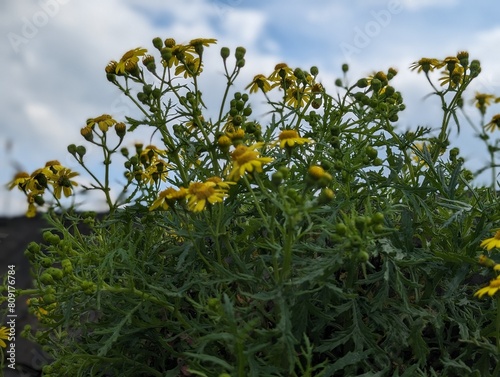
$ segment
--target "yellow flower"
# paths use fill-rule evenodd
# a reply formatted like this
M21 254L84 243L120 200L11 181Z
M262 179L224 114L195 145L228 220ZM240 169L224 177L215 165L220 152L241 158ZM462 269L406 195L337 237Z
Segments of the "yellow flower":
M494 132L497 128L500 129L500 114L495 114L497 115L494 115L489 123L484 126L485 131Z
M167 153L166 152L165 150L161 150L155 146L153 145L149 145L140 151L140 160L142 164L146 167L147 167L158 160L158 154L159 156L163 156Z
M261 148L263 145L263 143L256 143L251 146L238 145L235 149L231 154L233 162L233 168L231 172L227 178L232 181L236 181L246 172L253 172L254 170L257 172L262 172L262 166L273 161L273 158L267 157L259 157L259 153L255 149Z
M498 278L491 280L489 285L478 290L474 295L480 298L486 294L487 294L491 297L497 293L497 292L500 288L500 277L496 277Z
M210 180L205 182L194 182L190 183L186 197L188 201L188 209L194 212L198 212L202 211L205 207L207 202L213 204L218 202L222 202L227 195L226 190L221 188L217 188L218 184Z
M35 217L37 209L36 211L35 200L35 196L32 194L28 194L27 198L28 204L28 209L26 213L26 217L31 218Z
M202 45L206 47L209 47L210 44L215 44L217 43L217 39L211 38L195 38L197 39L193 39L188 43L192 46L195 47L198 45Z
M211 182L215 183L217 187L223 189L227 190L230 189L230 186L236 184L235 182L228 181L224 181L219 177L215 176L207 179L206 182Z
M494 248L500 248L500 230L497 230L494 236L490 238L486 239L481 242L480 247L484 247L485 248L489 251Z
M410 65L411 70L419 69L416 71L419 72L423 71L427 73L434 70L434 69L443 67L444 63L437 59L429 58L421 58L419 61L415 62Z
M201 58L195 58L190 55L186 54L185 59L182 63L176 67L175 71L175 75L179 75L183 72L183 77L186 78L190 77L197 76L203 71L202 67Z
M282 149L286 147L292 148L296 145L302 145L306 143L313 143L314 141L310 139L300 137L297 131L293 130L283 130L279 135L278 137L280 146Z
M194 48L195 52L200 56L202 55L204 48L204 46L208 48L210 44L216 44L217 40L213 38L196 38L198 39L194 39L189 42L189 45Z
M496 96L495 95L476 92L473 100L471 101L474 103L475 107L479 109L480 113L484 115L488 106L490 106L492 100L496 100Z
M159 208L166 210L177 201L178 201L186 197L187 191L183 186L176 190L172 187L167 188L167 189L160 192L157 199L153 202L149 209L149 211Z
M310 87L299 87L295 85L286 89L286 93L285 100L287 105L291 106L296 108L301 107L306 105L310 98Z
M442 72L442 77L438 78L441 83L440 85L443 86L448 84L453 88L463 81L464 73L464 68L461 66L456 65L453 71L446 71L446 70Z
M54 309L56 305L57 304L53 303L47 306L48 310L40 305L43 301L43 299L41 298L37 298L31 299L31 298L27 300L28 307L29 305L33 312L39 320L43 317L48 315L50 310Z
M72 193L73 186L77 186L79 184L74 181L70 179L80 175L76 172L72 172L69 168L63 168L59 170L56 173L48 176L48 178L54 188L54 195L57 199L61 199L61 193L64 193L64 197L69 197Z
M100 116L95 118L91 118L87 119L86 124L87 124L86 129L93 129L93 127L97 124L99 128L102 132L107 132L109 128L109 127L113 127L117 122L117 121L113 119L110 115L106 114L104 114Z
M31 178L29 174L25 172L20 172L15 175L13 180L8 184L8 189L11 190L16 186L21 190L25 191L26 187L29 182Z
M252 81L245 89L251 88L250 89L250 93L256 93L260 89L265 93L271 90L271 86L268 79L264 75L260 74L259 74L255 76L254 77Z
M5 340L8 340L10 333L10 331L8 327L2 326L0 329L0 347L5 348L7 347L7 343L6 345Z
M166 181L168 174L167 168L171 166L163 160L159 159L155 159L154 163L153 163L147 168L143 174L143 179L146 183L153 184L160 180L164 182Z
M164 65L170 68L173 66L177 66L188 59L194 59L192 52L192 47L183 45L174 45L170 47L172 56L168 61L164 61ZM166 47L169 48L169 46Z
M281 79L290 78L294 78L293 71L286 63L280 63L275 66L275 69L268 78L268 80L273 81L281 82L283 80Z
M144 56L148 49L142 48L136 48L131 50L130 50L125 53L120 60L116 65L115 72L117 74L121 73L125 73L126 69L130 69L131 66L137 65L140 56Z

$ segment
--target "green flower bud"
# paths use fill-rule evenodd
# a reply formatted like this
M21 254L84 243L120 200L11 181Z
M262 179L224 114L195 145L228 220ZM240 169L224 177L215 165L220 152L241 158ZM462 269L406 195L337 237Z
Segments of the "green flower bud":
M252 108L250 107L246 107L243 111L243 115L246 116L250 116L252 113Z
M27 250L32 253L38 253L40 250L41 249L39 244L35 242L30 242L27 247Z
M83 146L81 145L76 148L76 151L80 158L82 158L86 153L86 148Z
M115 125L115 131L118 137L122 138L125 136L126 132L126 126L124 123L120 122Z
M245 59L239 59L238 61L237 59L236 65L239 69L240 68L244 67L245 63Z
M53 260L51 258L47 257L43 258L42 259L40 262L41 266L45 268L51 267L53 263Z
M44 198L40 195L36 195L35 197L34 195L34 201L37 205L42 206L46 203L45 202Z
M297 68L294 71L294 75L297 79L302 80L306 79L305 78L305 75L303 71L301 70L303 69Z
M384 219L384 214L380 212L377 212L373 214L371 218L371 221L374 225L383 223Z
M366 78L362 78L358 80L356 85L360 88L364 88L368 86L368 80Z
M337 223L335 227L335 231L338 235L342 236L346 235L347 231L347 226L343 223Z
M382 86L382 82L378 79L377 78L373 78L371 81L371 87L374 91L378 93Z
M477 60L473 60L470 64L470 76L473 77L477 77L481 71L481 69L480 62Z
M63 271L60 269L52 267L49 268L48 267L44 273L50 274L54 280L61 280L63 277Z
M395 92L395 91L394 87L390 86L387 86L385 89L385 95L388 97L392 96Z
M39 279L41 283L45 285L49 285L54 284L55 281L54 280L51 274L45 272L41 274Z
M75 155L76 151L76 146L75 144L72 144L68 145L67 149L70 154Z
M55 302L56 302L56 296L53 294L46 294L42 297L44 305L45 304L51 304Z
M366 263L369 259L369 255L366 251L362 250L363 251L359 251L357 255L357 259L362 263Z
M318 198L318 204L323 205L330 203L334 198L335 196L335 194L333 190L329 188L323 188L320 193L319 197Z
M316 66L312 66L310 69L311 76L312 74L315 78L319 73L319 69Z
M337 78L334 83L335 83L336 86L341 87L343 86L343 83L341 79L339 78Z
M153 46L159 50L161 50L163 47L163 42L161 38L157 37L152 40L152 42Z
M224 60L228 58L230 54L230 49L227 47L222 47L220 51L220 54L221 56Z
M62 269L64 274L67 275L71 274L73 271L73 267L71 262L69 259L65 259L61 261L61 263Z
M342 63L342 70L344 73L348 72L349 68L348 64L344 63L343 65Z
M273 185L277 187L280 186L283 181L284 177L282 173L278 171L277 171L273 173L271 177L271 181L273 184Z
M367 156L368 156L370 160L374 160L377 156L378 155L378 151L374 148L372 146L368 146L365 148L365 152Z
M168 47L165 47L160 50L161 55L162 59L167 62L169 62L173 55L172 49Z
M242 60L243 60L246 53L246 49L245 48L240 46L241 47L237 47L235 53L235 57L237 61Z
M283 179L287 179L290 173L290 169L288 167L284 166L280 166L278 169L278 173L279 171L283 177Z

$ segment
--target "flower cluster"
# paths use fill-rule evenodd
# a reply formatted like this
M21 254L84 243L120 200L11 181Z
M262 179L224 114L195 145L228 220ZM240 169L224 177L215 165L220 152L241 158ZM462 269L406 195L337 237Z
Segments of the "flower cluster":
M70 169L62 166L58 161L54 160L46 163L44 167L36 170L30 174L23 172L17 173L12 181L8 185L9 191L17 187L26 195L28 203L27 217L35 217L37 210L37 205L41 206L45 204L43 197L48 189L57 202L63 195L67 197L71 196L73 192L73 188L78 185L73 179L79 174Z
M430 72L441 69L441 76L439 80L442 86L447 86L452 89L456 89L458 85L459 85L470 79L478 76L481 70L479 61L475 60L469 62L469 54L465 51L461 51L455 56L449 56L442 60L433 58L423 58L418 61L411 64L410 68L419 72L423 71L426 75Z
M312 67L309 72L303 70L299 68L293 69L289 67L286 63L280 63L275 66L274 71L267 77L261 74L254 76L253 80L246 88L252 93L256 93L259 89L266 93L277 87L284 92L284 103L292 108L301 108L305 107L309 104L315 108L321 107L321 95L324 90L322 85L316 82L316 77L318 73L317 67Z

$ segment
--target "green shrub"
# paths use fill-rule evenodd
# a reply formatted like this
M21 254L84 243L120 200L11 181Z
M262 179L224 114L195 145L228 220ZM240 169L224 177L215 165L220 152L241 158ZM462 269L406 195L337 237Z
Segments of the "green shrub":
M495 187L477 187L457 148L451 148L448 136L463 108L464 91L480 71L479 61L469 61L467 52L444 60L422 59L411 66L426 75L443 107L443 117L437 129L419 127L412 132L397 132L398 114L406 108L401 94L391 83L397 71L392 68L348 85L346 79L338 79L336 93L328 93L318 80L318 68L292 68L280 63L269 76L257 75L243 92L232 90L245 61L245 48L220 49L227 84L218 109L207 109L203 101L211 87L202 94L198 81L203 68L203 50L216 40L199 38L185 45L154 38L155 57L138 47L106 67L106 76L140 109L143 118L120 122L105 114L88 120L80 134L103 153L104 171L95 173L88 168L85 146L69 145L68 150L95 181L89 189L102 191L110 211L102 220L91 213L78 214L72 207L60 212L62 196L72 196L78 175L54 160L32 174L20 173L10 184L27 194L30 217L42 206L51 208L47 215L52 224L41 245L31 245L26 252L32 264L36 288L24 292L40 322L38 330L24 331L50 354L52 362L43 368L44 376L497 376L499 359L496 302L472 297L487 275L477 262L481 241L491 233L499 219ZM137 145L133 151L121 146L127 136L138 128L148 127L161 145ZM121 194L114 200L110 185L113 157L124 156L125 181ZM496 96L476 94L476 104L483 117ZM253 113L252 98L266 99L268 116L260 118ZM498 126L493 120L477 129L487 144L491 142L485 132ZM476 295L495 295L495 279ZM480 263L495 270L497 264L492 257L483 256ZM441 71L440 87L427 74L433 70ZM498 232L485 247L500 247ZM80 233L82 223L90 227L90 235ZM492 165L496 150L491 146Z

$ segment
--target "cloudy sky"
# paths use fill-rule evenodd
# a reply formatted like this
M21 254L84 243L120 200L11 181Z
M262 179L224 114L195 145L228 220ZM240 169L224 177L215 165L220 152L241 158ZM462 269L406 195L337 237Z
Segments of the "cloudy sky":
M1 0L0 6L0 215L19 214L25 212L25 199L20 192L7 192L3 186L20 169L30 172L55 158L73 169L79 168L65 149L69 143L83 143L79 131L87 118L109 113L121 120L135 110L105 78L104 68L109 61L119 59L124 52L135 47L151 48L152 37L172 37L181 43L200 37L218 39L218 44L208 56L205 71L210 72L206 84L213 90L222 77L222 66L218 57L220 47L227 46L233 50L240 45L247 48L246 65L239 81L242 89L258 73L269 74L276 63L287 62L290 66L308 68L313 64L319 67L321 80L328 88L340 74L341 63L348 62L351 68L348 76L354 81L375 71L395 67L400 71L392 83L402 93L408 108L400 118L399 129L404 130L420 125L437 126L440 114L437 102L424 98L430 89L423 76L409 70L408 65L422 57L444 58L461 50L468 50L472 59L480 59L483 71L467 95L471 98L475 90L500 95L500 21L500 3L495 0L468 1L464 0L290 0L106 0ZM457 142L470 165L478 166L485 161L482 144L474 138L473 131L464 126ZM497 105L489 115L500 111Z

